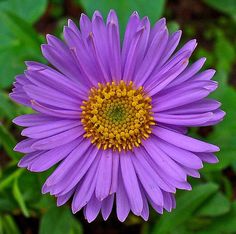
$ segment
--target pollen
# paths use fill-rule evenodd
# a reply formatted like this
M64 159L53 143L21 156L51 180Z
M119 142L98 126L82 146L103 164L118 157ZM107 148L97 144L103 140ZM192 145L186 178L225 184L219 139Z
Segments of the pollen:
M91 88L88 99L89 100L83 101L81 119L85 131L84 138L90 138L91 142L99 148L106 149L111 149L120 151L123 150L131 150L135 147L139 147L142 143L142 141L148 138L152 131L152 125L155 125L152 110L151 99L145 92L142 86L137 88L136 88L132 82L126 83L122 80L118 83L113 82L104 84L98 83L98 87Z

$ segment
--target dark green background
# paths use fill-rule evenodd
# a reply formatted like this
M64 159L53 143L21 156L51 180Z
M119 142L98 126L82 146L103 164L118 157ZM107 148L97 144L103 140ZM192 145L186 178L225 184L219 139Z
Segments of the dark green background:
M94 234L168 234L225 234L236 233L236 93L236 0L113 0L4 0L0 0L0 234L16 234L20 233L31 234L79 234L83 233ZM151 210L149 222L145 222L131 214L123 224L118 222L114 211L106 223L99 217L90 225L84 220L82 212L72 216L69 206L56 208L54 198L47 195L41 195L41 186L50 172L36 174L17 168L17 161L23 156L11 150L20 138L20 129L10 123L12 119L21 114L30 113L29 109L15 104L9 100L8 96L15 74L22 73L25 68L24 60L34 60L45 62L40 52L40 44L45 41L45 34L50 33L61 37L62 29L68 18L78 21L80 14L85 11L90 17L95 9L100 10L105 17L111 7L116 10L120 19L121 30L123 33L129 14L136 9L141 16L148 15L152 23L164 15L167 19L168 27L171 32L180 28L184 31L181 43L193 38L198 39L198 47L193 56L192 61L200 57L207 57L205 68L216 68L217 72L215 78L219 83L219 88L212 96L222 102L222 109L228 113L225 120L216 127L208 127L190 130L191 135L204 139L220 146L221 150L217 155L220 161L218 165L206 165L201 171L201 179L189 179L194 188L192 192L182 191L177 192L177 209L171 213L166 212L161 216Z

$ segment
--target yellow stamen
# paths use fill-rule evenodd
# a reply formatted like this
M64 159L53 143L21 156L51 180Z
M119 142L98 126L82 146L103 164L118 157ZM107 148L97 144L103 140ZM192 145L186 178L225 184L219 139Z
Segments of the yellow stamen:
M135 147L139 147L143 139L147 139L151 133L151 126L156 125L152 113L151 98L146 95L142 87L135 89L133 83L126 84L122 79L119 83L111 82L113 83L98 84L98 88L93 87L90 91L89 96L87 101L83 101L81 119L83 126L86 133L83 137L91 138L91 142L97 145L97 147L105 150L109 148L120 151L123 150L131 150Z

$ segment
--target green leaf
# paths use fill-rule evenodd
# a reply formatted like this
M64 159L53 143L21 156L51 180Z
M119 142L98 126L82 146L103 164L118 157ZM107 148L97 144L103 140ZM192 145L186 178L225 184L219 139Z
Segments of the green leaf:
M9 191L5 192L5 190L3 194L3 192L1 192L0 197L0 213L7 212L11 212L15 209L17 208L16 204L13 198L9 193Z
M236 53L235 54L234 44L229 40L228 39L221 30L216 30L216 41L214 51L215 55L214 56L217 60L217 70L223 70L227 72L229 72L232 66L235 61Z
M210 225L206 227L205 228L209 234L232 234L236 233L236 221L235 223L236 217L236 202L235 200L232 204L232 207L230 212L223 216L220 216L214 219Z
M210 199L209 199L205 202L197 213L197 215L202 216L209 216L213 217L217 216L222 215L230 211L230 203L228 199L220 192L218 192Z
M26 170L24 174L23 174L18 182L19 183L19 187L22 188L22 191L21 191L24 198L25 202L27 202L28 206L32 207L33 206L39 201L42 196L41 192L41 188L42 184L39 179L39 178L41 175L34 173L36 174L33 174L30 172Z
M9 44L5 43L0 45L0 82L0 88L5 88L10 86L14 79L14 76L19 73L22 73L25 67L24 62L26 60L42 60L41 57L40 46L41 42L40 38L32 27L28 23L17 16L9 12L1 12L0 17L1 24L0 25L0 38L7 38L10 42Z
M2 218L2 225L3 233L6 234L20 234L20 232L13 218L11 218L13 217L9 215L5 215L1 217L0 218Z
M12 134L0 123L0 134L1 144L3 145L4 149L10 158L11 157L13 160L17 160L22 156L18 153L13 151L14 146L15 148L16 142Z
M74 217L72 220L72 225L70 231L70 233L68 234L82 234L83 232L82 226Z
M0 191L5 188L11 185L15 178L17 178L25 171L22 169L16 169L15 171L6 177L2 178L1 177L0 184Z
M29 212L26 206L24 199L20 190L18 182L18 178L16 178L13 185L13 195L14 197L21 209L23 214L27 217L29 217Z
M236 1L234 0L204 0L204 2L213 8L227 14L234 16L236 16Z
M37 2L30 0L4 0L0 2L0 13L4 10L10 11L28 22L33 23L38 20L41 15L43 14L46 9L47 5L47 0L37 0Z
M82 232L81 228L77 225L75 225L76 220L74 218L69 209L64 207L51 207L44 215L41 220L39 234L49 234L47 233L54 234L59 234L72 233L81 234Z
M140 15L141 17L148 16L151 22L153 23L159 19L162 15L164 9L165 1L165 0L128 0L130 1L122 0L117 1L115 0L99 0L101 1L93 0L77 0L84 8L87 14L91 17L95 10L97 10L101 11L104 17L106 17L110 9L114 9L117 13L119 18L119 22L121 29L122 27L121 32L124 32L125 24L126 26L129 16L133 13L131 12L137 11Z
M14 118L16 114L16 108L10 100L8 94L0 90L0 116L10 120Z
M166 213L162 215L160 219L155 225L152 233L155 234L160 234L158 233L164 234L176 229L179 226L191 218L195 211L210 197L218 190L218 186L216 184L212 183L206 183L208 184L199 185L194 188L191 192L184 192L177 200L177 206L176 210L175 210L170 213Z

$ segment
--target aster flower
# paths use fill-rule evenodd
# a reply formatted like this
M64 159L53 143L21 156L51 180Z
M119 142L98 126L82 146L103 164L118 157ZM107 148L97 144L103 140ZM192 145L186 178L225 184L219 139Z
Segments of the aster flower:
M181 36L181 30L169 35L164 18L160 19L152 28L147 17L140 19L136 11L132 14L127 25L122 46L120 40L118 20L114 11L110 11L105 23L100 13L96 11L91 20L82 13L80 20L80 30L70 19L64 29L64 42L53 36L47 34L47 44L42 45L42 53L52 66L48 66L35 62L26 62L27 70L21 75L17 76L13 91L10 95L12 99L19 103L32 108L36 113L16 117L13 122L26 128L21 133L27 138L16 145L15 150L27 154L19 161L19 166L34 172L44 171L55 165L56 169L48 178L42 188L43 193L49 193L57 198L57 205L61 206L71 198L73 214L83 208L86 219L90 222L94 220L100 211L104 219L108 219L115 201L118 219L124 222L130 211L147 221L149 214L149 204L161 215L164 209L170 212L175 206L174 195L177 189L191 190L191 186L187 181L187 176L199 177L199 169L203 166L202 162L216 163L217 159L214 153L220 149L216 146L187 136L187 128L214 125L223 119L224 112L219 109L220 103L206 97L217 88L217 83L211 79L216 71L211 70L200 71L206 59L202 58L189 66L189 59L196 46L196 40L191 40L175 52Z

